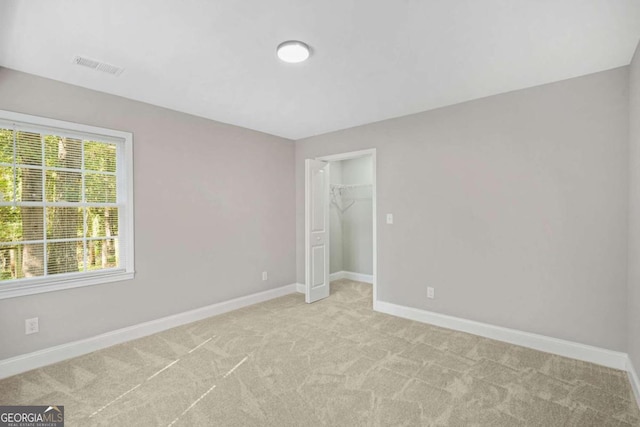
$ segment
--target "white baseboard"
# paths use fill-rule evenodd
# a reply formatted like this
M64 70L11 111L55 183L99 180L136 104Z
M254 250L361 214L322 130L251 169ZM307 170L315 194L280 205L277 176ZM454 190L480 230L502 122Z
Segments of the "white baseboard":
M330 274L330 281L333 281L343 279L355 280L356 281L368 283L373 283L373 276L358 273L343 271ZM296 288L297 292L301 293L305 293L305 283L296 283Z
M639 408L640 408L640 379L638 376L637 372L634 367L630 358L628 356L627 361L627 366L626 368L632 388Z
M185 312L150 321L109 332L85 339L64 344L7 359L0 361L0 379L82 355L111 346L146 336L175 327L193 322L289 294L296 292L296 283L214 304Z
M330 281L332 281L339 280L344 278L344 271L340 271L340 272L331 273L330 276Z
M331 281L343 279L347 279L362 282L369 283L373 283L373 276L371 275L352 272L346 271L341 271L339 272L333 273L329 276Z
M374 307L376 311L420 322L469 333L537 350L597 364L621 370L628 370L628 355L624 353L536 334L507 328L437 313L415 308L403 306L381 301L377 301Z

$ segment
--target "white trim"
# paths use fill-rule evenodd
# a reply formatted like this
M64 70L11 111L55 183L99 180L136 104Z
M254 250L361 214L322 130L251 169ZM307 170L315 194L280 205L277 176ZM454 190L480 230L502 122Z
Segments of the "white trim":
M640 408L640 379L632 363L631 359L627 355L627 364L626 368L635 398L639 408Z
M345 271L338 271L340 272L331 273L330 276L330 280L333 281L343 279L345 278Z
M146 336L189 323L289 294L296 292L296 283L257 293L210 305L181 313L150 321L127 327L92 337L56 346L0 361L0 379L82 355L111 346Z
M336 161L340 161L352 159L374 155L377 149L366 149L357 151L342 153L324 156L318 157L315 159L330 162Z
M59 132L65 136L69 135L73 137L82 136L85 134L90 134L108 139L104 142L115 142L119 139L126 139L132 137L131 133L122 131L71 122L20 113L4 110L0 110L1 122L9 123L12 122L20 126L20 129L29 129L29 125L36 125L33 130L40 133L40 126L52 128L51 130ZM73 131L78 132L78 134L68 132Z
M310 291L309 293L311 280L310 275L310 264L309 260L310 256L310 240L309 231L311 226L310 223L310 214L311 194L309 173L310 165L310 160L305 158L305 169L304 173L305 185L305 207L304 211L305 217L305 226L304 230L305 244L305 286L304 290L305 296L305 301L308 302Z
M83 274L73 273L64 277L76 275L77 277L66 278L59 280L49 280L44 283L39 282L33 283L18 283L7 285L0 290L0 300L42 293L102 284L134 279L135 274L132 272L127 272L119 269L117 272L110 272L105 274L98 272L95 274Z
M126 210L126 216L121 220L119 215L119 221L125 222L120 224L122 230L126 230L126 243L120 245L120 258L126 260L126 265L127 271L132 273L135 271L134 248L134 240L135 238L134 225L135 218L134 213L134 169L133 146L133 133L126 133L124 148L122 151L121 165L124 165L123 169L125 172L126 181L124 191L118 191L118 196L122 194L126 200L118 200L119 203L123 203L127 206L122 210ZM117 180L118 184L122 183L122 180Z
M47 275L31 279L18 279L7 281L0 285L0 299L11 298L46 292L132 279L134 278L134 207L133 166L133 133L37 116L0 110L0 124L11 124L23 129L30 129L36 132L51 130L57 134L85 139L96 136L103 142L118 144L117 157L118 170L115 174L117 185L117 203L76 203L71 206L91 206L118 207L122 210L118 216L120 230L125 232L113 237L119 240L121 266L116 271L104 272L80 272L69 275ZM69 203L50 203L38 202L37 206L65 206ZM32 205L27 202L20 202L13 205ZM76 240L86 242L87 237ZM58 171L66 168L53 168ZM43 242L53 241L45 238ZM58 239L55 241L64 241L67 239Z
M373 283L373 275L359 273L347 271L339 271L341 272L330 273L330 279L331 281L343 279L347 279L366 283L371 284Z
M566 357L589 362L621 370L626 370L628 357L625 353L610 350L560 339L493 325L414 308L379 301L374 306L374 310L384 313L420 322L469 333L480 336Z
M305 294L306 289L306 285L301 283L297 283L295 284L296 288L296 291L299 293Z
M372 229L373 243L372 254L373 260L372 273L370 282L372 283L373 304L374 310L378 302L377 283L377 255L378 251L377 246L377 150L374 148L369 149L330 155L315 158L318 160L330 161L338 161L362 157L371 156L372 168Z
M373 284L373 275L364 274L353 272L345 271L344 278L347 279L366 283Z

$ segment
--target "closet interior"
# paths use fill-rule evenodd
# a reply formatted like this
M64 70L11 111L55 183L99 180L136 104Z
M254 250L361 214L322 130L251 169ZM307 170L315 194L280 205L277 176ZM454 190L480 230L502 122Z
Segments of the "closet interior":
M331 162L330 221L330 271L333 279L346 278L371 282L373 266L372 169L372 160L370 156Z

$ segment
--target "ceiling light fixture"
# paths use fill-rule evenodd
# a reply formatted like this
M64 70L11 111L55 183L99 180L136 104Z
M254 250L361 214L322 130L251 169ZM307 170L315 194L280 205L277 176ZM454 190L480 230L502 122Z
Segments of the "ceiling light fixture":
M299 63L304 61L308 59L310 55L310 49L308 45L300 41L290 40L291 41L286 41L278 45L277 50L277 55L279 58L281 60L288 63Z

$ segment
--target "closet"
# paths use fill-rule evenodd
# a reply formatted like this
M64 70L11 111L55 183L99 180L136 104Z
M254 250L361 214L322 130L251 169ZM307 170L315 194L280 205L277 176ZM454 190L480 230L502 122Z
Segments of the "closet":
M370 156L331 162L330 215L330 271L333 279L346 278L362 281L371 282L373 271L372 177L372 160Z

